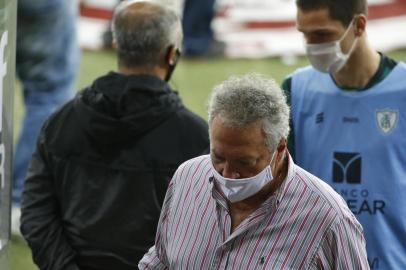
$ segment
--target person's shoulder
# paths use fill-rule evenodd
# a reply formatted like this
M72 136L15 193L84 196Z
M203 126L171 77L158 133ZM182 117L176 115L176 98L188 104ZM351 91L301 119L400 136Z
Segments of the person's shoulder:
M318 72L310 65L302 67L301 67L295 70L290 74L289 73L288 78L295 78L299 76L307 76L312 74L316 72Z
M178 168L174 176L174 181L177 182L179 181L184 182L189 180L193 181L192 179L196 176L206 175L209 171L211 167L210 164L211 160L209 155L201 155L183 162Z
M286 91L290 91L291 85L291 84L293 77L300 76L301 74L305 74L311 71L313 67L309 66L304 66L306 67L301 67L295 70L286 76L283 81L281 85L282 89L283 89Z
M178 116L182 121L185 125L193 125L207 129L208 126L206 121L203 118L192 111L185 106L183 106L183 108L179 111Z
M207 153L206 155L203 155L192 158L184 162L179 166L178 171L194 169L199 170L208 170L207 165L209 165L211 161L210 157Z
M308 86L317 82L321 80L325 80L329 75L324 73L319 72L310 65L303 67L297 69L293 72L287 76L282 84L282 87L287 95L293 92L297 93L298 90L308 90Z
M64 125L67 120L71 117L73 111L74 103L74 98L63 105L53 113L49 116L49 117L45 122L43 126L43 132L52 132L54 129Z
M207 122L201 117L196 114L190 110L184 107L173 116L171 123L176 126L176 132L178 137L181 138L185 145L192 145L192 149L196 147L196 143L198 142L200 146L198 148L204 147L202 151L207 148L209 143L208 126Z
M334 218L343 219L348 219L346 218L354 219L354 216L348 207L345 201L333 188L324 181L300 167L296 165L296 172L298 176L312 192L313 196L317 197L320 202L319 206L321 207L328 206L329 210Z
M390 72L386 77L383 82L384 85L386 85L387 89L386 93L389 93L399 91L404 93L405 87L404 89L405 81L404 79L406 75L406 63L404 62L395 62L393 61L392 69L390 69ZM386 61L389 62L389 60Z
M401 69L405 72L406 72L406 62L399 61L398 63L397 61L397 67Z
M383 53L380 53L381 57L381 64L383 63L384 66L388 69L392 71L395 70L402 73L402 72L406 72L406 62L402 61L395 60L395 59Z
M173 99L177 101L177 105L173 105L175 109L173 114L171 116L172 123L176 121L178 128L179 126L183 132L183 127L190 131L196 131L200 132L202 131L207 131L208 125L206 121L200 116L191 110L184 104L177 91L172 89L168 84L167 86L168 94L173 97Z
M82 92L79 92L75 97L66 103L54 112L45 122L41 130L40 137L47 147L54 149L63 149L57 152L68 152L72 150L72 145L75 145L75 142L79 142L83 143L83 140L77 138L77 131L79 130L78 119L78 115L75 108Z

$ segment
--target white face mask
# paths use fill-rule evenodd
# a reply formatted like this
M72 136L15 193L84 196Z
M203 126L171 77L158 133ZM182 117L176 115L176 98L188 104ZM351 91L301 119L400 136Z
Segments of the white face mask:
M337 41L318 44L306 44L306 53L309 60L313 67L321 72L325 73L329 73L333 74L336 73L343 68L354 49L358 40L358 35L355 39L348 53L346 54L343 53L341 47L341 43L351 28L353 22L352 20L347 29L341 38Z
M217 184L220 189L230 202L236 202L241 201L255 194L261 190L265 185L273 180L271 165L267 165L261 172L254 176L247 178L242 178L236 179L226 178L216 171L216 169L212 165L213 174ZM272 164L273 156L271 162Z

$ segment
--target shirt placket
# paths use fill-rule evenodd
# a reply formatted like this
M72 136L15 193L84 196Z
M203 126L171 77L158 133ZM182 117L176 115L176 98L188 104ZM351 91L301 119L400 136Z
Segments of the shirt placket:
M216 215L218 227L219 232L221 241L219 243L218 247L216 248L215 255L211 269L215 270L220 269L225 269L223 265L225 264L225 256L227 256L227 245L225 245L226 240L229 238L231 229L231 217L229 213L226 200L222 196L222 195L215 190L213 190L213 196L216 201Z
M265 217L271 213L272 211L276 211L276 200L275 196L273 196L267 200L264 204L239 225L234 232L230 235L231 229L231 217L228 210L227 203L221 195L217 198L217 208L216 206L218 227L221 234L222 241L216 250L214 263L211 269L217 270L224 269L228 269L230 259L230 255L233 249L234 244L237 237L245 233L250 229L254 227L265 219Z

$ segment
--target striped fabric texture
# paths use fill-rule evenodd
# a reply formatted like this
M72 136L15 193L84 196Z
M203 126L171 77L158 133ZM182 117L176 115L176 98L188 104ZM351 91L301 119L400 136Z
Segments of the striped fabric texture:
M345 269L350 270L369 269L368 265L362 228L351 212L342 198L326 184L317 178L294 164L289 157L288 174L281 187L266 201L231 233L231 221L226 199L215 189L210 157L206 155L188 161L181 165L175 174L169 186L161 214L155 244L139 263L139 269L251 269Z

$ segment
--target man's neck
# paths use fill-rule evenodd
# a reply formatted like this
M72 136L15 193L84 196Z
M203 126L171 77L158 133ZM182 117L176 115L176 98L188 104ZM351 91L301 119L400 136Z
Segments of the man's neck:
M268 198L274 194L276 190L280 187L286 177L288 170L288 158L285 156L280 163L275 165L275 168L272 168L275 175L274 179L267 185L263 189L253 196L242 201L234 203L229 203L229 208L231 219L231 233L247 218L265 202Z
M377 71L379 67L380 61L380 56L370 45L365 38L364 39L360 39L360 43L356 51L352 54L347 63L339 72L333 75L335 82L340 88L355 89L360 89L365 87Z
M269 197L273 195L278 188L279 188L286 177L288 170L288 158L287 156L281 160L280 164L277 164L272 170L274 175L274 179L263 188L259 192L253 196L242 201L233 203L229 203L230 208L232 208L238 211L247 211L252 212L259 208Z
M118 65L118 72L125 75L149 75L157 77L161 79L162 80L164 80L166 74L165 70L159 67L152 68L138 67L128 67L124 65Z

